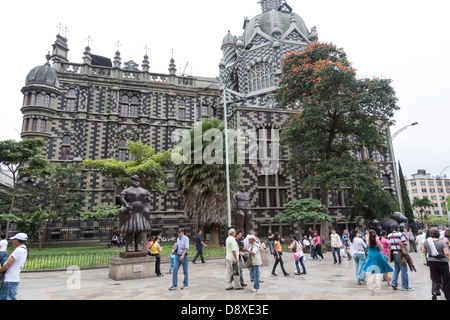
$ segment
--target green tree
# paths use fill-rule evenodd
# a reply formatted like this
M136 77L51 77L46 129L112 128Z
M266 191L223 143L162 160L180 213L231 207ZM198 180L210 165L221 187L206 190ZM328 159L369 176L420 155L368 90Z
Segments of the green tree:
M424 219L423 214L424 212L427 207L431 209L434 206L431 200L427 198L423 198L421 199L417 197L414 197L412 202L412 206L415 208L419 208L418 209L420 213L420 220L422 224ZM426 214L425 216L425 220L427 220Z
M23 177L36 176L42 174L48 174L53 172L53 168L48 160L43 156L42 149L45 145L45 140L41 139L27 139L18 142L14 140L10 140L0 141L0 165L7 168L7 169L12 175L13 185L12 196L8 213L9 216L14 215L17 186L18 180ZM9 220L7 220L7 225L6 236L8 236L9 230Z
M328 205L328 190L347 191L350 198L365 189L375 189L378 183L378 170L371 156L377 152L385 155L388 151L386 137L379 131L380 124L391 124L394 111L398 109L394 91L390 84L391 80L374 78L364 79L357 77L356 72L347 59L343 50L330 43L315 43L299 53L294 52L287 55L283 61L282 74L275 97L281 108L289 108L299 111L287 120L281 136L281 143L289 148L288 171L302 179L304 191L320 190L323 205ZM322 227L322 236L328 238L328 224L325 220ZM364 153L370 155L364 159L356 155Z
M185 159L174 166L174 176L178 194L182 197L185 213L190 219L196 219L200 227L204 225L209 225L210 229L211 246L216 246L219 244L218 235L219 226L227 223L227 199L226 176L226 157L224 145L224 123L217 119L205 119L201 122L197 122L194 126L184 138L179 141L177 145L185 144L188 150L189 154L183 153L182 149L176 150L179 159ZM242 169L240 165L231 162L229 166L230 188L231 193L236 192L241 178ZM195 141L195 132L203 134L210 132L215 132L216 136L211 142L206 139L202 139L202 143L196 146ZM218 161L210 163L203 162L204 157L209 155ZM201 163L197 163L195 157L201 154Z
M414 223L414 213L412 208L410 199L408 193L405 180L400 163L399 161L399 171L400 187L402 203L404 210L405 215L408 219L409 223Z
M110 159L102 160L86 160L82 163L89 169L97 170L102 174L116 179L118 185L125 187L129 186L130 177L134 175L139 175L141 182L141 187L148 190L150 192L155 191L164 196L167 192L167 187L165 181L167 177L166 171L172 166L171 153L171 149L162 153L156 153L155 149L140 142L128 142L127 146L129 153L133 155L134 160L125 162Z
M319 200L315 199L307 198L303 198L305 199L292 200L284 204L285 209L286 208L282 214L274 218L275 221L286 222L294 222L301 223L308 222L315 223L319 221L331 221L330 217L327 213L327 207L322 204ZM301 231L299 227L299 235L301 235Z
M79 217L85 220L106 220L110 219L117 218L121 205L100 205L98 206L94 206L87 211L79 211L78 214Z

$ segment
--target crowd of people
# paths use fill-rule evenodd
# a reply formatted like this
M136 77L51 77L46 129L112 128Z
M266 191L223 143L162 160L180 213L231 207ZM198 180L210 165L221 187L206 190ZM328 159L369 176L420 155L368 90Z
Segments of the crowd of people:
M366 230L364 234L359 228L349 231L345 229L341 237L334 229L330 235L330 246L334 264L342 264L343 259L354 260L356 282L359 286L365 283L375 289L380 289L382 282L396 291L400 283L402 291L414 291L409 282L408 271L415 271L415 267L409 253L414 252L420 253L423 264L429 268L431 283L431 296L434 301L443 293L446 300L450 300L450 274L449 270L450 250L450 231L446 227L439 229L434 227L429 229L419 230L415 236L411 229L393 228L389 232L384 231ZM250 280L253 284L250 292L258 292L262 282L260 268L263 263L262 254L267 244L258 238L255 231L251 230L244 236L241 231L230 228L225 245L225 267L226 271L225 282L225 290L244 290L247 285L244 280L243 267L248 269ZM27 249L25 245L28 236L22 232L11 238L14 250L7 260L6 250L8 243L0 234L0 279L2 283L0 293L0 300L15 300L17 293L20 273L27 257ZM311 260L323 261L322 242L318 232L310 228L302 241L294 234L287 249L293 252L294 257L295 275L307 274L304 261L305 253L309 251ZM184 275L181 290L187 289L189 284L188 268L189 256L189 239L184 233L184 229L180 228L177 232L176 242L171 250L169 272L172 276L172 284L169 290L176 290L178 286L178 272L181 267ZM283 246L285 242L278 232L273 233L269 230L267 236L268 249L274 260L270 274L276 278L278 265L286 278L290 274L286 271L283 259ZM147 255L155 257L155 272L158 277L162 277L161 268L161 253L163 248L160 244L160 237L152 236L147 244ZM200 229L195 238L195 249L197 253L191 262L195 264L198 258L204 264L203 248L208 245L203 241Z

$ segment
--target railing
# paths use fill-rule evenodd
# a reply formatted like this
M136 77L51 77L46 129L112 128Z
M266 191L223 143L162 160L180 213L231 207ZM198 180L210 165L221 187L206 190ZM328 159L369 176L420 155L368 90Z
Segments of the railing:
M190 77L175 76L173 77L167 74L151 73L138 70L127 70L116 68L93 66L87 64L83 64L66 62L56 62L55 67L56 71L69 74L84 74L104 78L112 78L139 81L158 83L173 83L186 86L195 86L196 82L194 78Z
M109 265L109 259L119 257L119 251L110 251L112 252L82 254L78 253L72 254L68 253L67 255L59 254L51 255L47 254L43 255L30 255L27 259L23 269L25 271L50 270L63 270L75 265L80 268L86 268L105 267Z

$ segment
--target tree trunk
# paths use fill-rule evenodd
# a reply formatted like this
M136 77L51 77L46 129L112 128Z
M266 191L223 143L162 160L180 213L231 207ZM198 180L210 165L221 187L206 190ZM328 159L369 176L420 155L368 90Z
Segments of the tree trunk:
M214 224L211 224L210 227L210 242L209 246L212 247L220 247L219 240L219 226Z
M320 236L323 241L322 243L324 243L324 241L329 241L330 239L329 221L325 221L325 220L321 222L321 234ZM324 189L326 188L321 188L321 201L323 205L327 208L327 212L326 212L329 216L328 207L328 190Z

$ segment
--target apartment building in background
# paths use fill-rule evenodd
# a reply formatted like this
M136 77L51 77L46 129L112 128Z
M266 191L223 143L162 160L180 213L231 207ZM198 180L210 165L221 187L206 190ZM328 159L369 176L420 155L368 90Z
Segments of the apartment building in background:
M433 176L425 170L419 169L416 174L412 174L412 179L406 179L406 184L410 200L413 201L414 197L418 197L419 199L426 198L430 199L434 205L433 209L428 208L425 212L426 214L443 215L447 215L446 207L442 205L444 201L450 194L450 179L445 174L441 176ZM448 206L450 206L449 202Z

